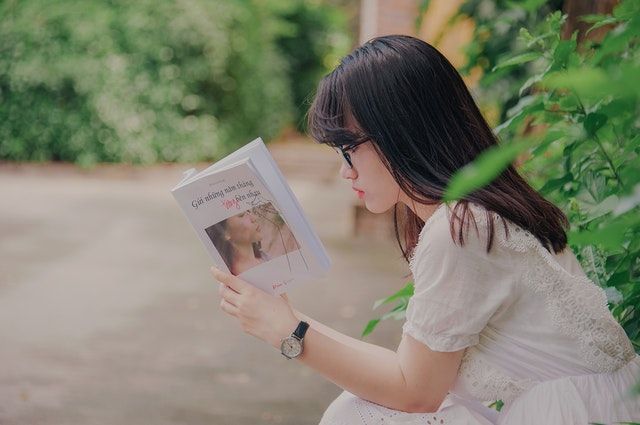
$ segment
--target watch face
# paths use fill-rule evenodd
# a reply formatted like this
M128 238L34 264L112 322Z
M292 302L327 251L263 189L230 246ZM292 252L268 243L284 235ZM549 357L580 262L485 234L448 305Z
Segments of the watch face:
M302 349L302 343L297 339L293 337L289 336L289 337L283 339L281 345L281 350L283 354L290 358L296 357L301 353Z

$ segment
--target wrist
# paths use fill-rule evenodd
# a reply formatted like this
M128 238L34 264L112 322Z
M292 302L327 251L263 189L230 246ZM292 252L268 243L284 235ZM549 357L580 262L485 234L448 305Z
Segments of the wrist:
M276 331L273 339L271 345L279 351L281 347L282 338L283 339L289 336L293 333L300 321L296 316L292 314L287 320L283 321L281 325L277 329L273 329Z

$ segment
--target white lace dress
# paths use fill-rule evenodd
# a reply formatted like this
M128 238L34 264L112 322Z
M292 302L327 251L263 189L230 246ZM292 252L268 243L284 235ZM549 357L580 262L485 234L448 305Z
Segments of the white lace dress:
M543 424L584 425L591 423L640 422L640 398L629 391L640 378L640 360L623 330L608 311L605 292L587 278L569 247L558 255L551 254L529 233L509 222L508 233L496 219L494 247L488 255L485 250L486 234L484 208L471 204L480 231L477 235L472 225L463 247L454 244L449 231L451 209L443 204L426 222L410 265L414 278L415 292L409 303L403 331L435 351L451 352L466 348L455 385L436 413L423 414L399 412L361 399L345 391L328 407L320 425L427 424L499 424L512 425ZM500 412L485 406L496 400L503 400L504 406Z

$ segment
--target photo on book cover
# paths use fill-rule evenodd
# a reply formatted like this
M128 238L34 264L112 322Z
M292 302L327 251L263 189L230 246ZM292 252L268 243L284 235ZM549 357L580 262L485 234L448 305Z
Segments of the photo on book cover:
M271 202L267 202L236 214L206 228L205 231L229 269L233 274L238 275L256 266L287 254L288 263L288 254L300 249L299 245L292 232L285 222L280 213Z

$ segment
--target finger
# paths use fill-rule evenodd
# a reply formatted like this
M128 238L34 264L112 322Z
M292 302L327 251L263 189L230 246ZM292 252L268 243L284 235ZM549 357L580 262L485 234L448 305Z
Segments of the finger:
M211 272L215 279L229 287L238 293L242 293L248 284L243 281L230 273L226 273L214 267L211 267Z
M220 308L226 313L232 316L237 317L238 311L237 307L236 307L223 298L220 303Z
M223 292L225 288L226 288L233 292L237 294L237 292L230 287L229 287L222 283L219 283L219 291L218 291L221 296Z
M238 302L240 298L240 295L232 289L228 287L223 285L219 291L220 294L222 298L231 304L236 307L238 306Z

